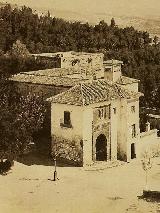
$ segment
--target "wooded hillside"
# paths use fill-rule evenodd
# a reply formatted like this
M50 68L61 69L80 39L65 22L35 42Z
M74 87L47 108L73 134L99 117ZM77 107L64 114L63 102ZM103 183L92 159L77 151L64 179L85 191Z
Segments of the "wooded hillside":
M27 59L24 61L20 60L11 54L10 53L6 59L6 53L10 52L14 43L18 40L25 44L30 53L52 52L63 51L70 51L103 52L105 55L105 59L118 59L124 61L123 74L133 78L137 78L141 80L140 89L145 95L141 103L144 106L160 108L160 99L159 95L160 89L160 44L156 35L153 41L152 40L147 32L141 32L134 29L133 27L119 28L116 24L114 19L108 24L103 21L94 26L90 25L87 23L83 24L79 22L68 22L61 19L51 17L49 12L44 16L39 16L33 12L31 8L26 7L18 8L12 8L9 4L0 9L0 69L3 74L6 73L12 74L17 72L30 70L39 68L38 65L33 67L33 61Z

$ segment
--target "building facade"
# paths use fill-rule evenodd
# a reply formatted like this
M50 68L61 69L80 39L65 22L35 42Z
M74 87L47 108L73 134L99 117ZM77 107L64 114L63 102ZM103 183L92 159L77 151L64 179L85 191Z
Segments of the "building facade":
M138 91L138 80L126 77L122 75L121 68L124 62L113 60L103 61L103 54L99 54L67 52L67 53L48 54L47 57L57 57L60 62L60 68L56 68L48 70L34 71L26 73L21 73L12 77L11 79L17 86L22 93L27 90L27 92L36 93L40 91L45 98L51 105L51 130L52 144L59 143L63 140L70 142L73 146L73 141L77 143L81 148L83 165L90 164L97 161L111 161L119 159L128 162L136 157L138 144L139 144L142 137L140 132L139 123L139 99L143 94ZM46 54L41 54L41 57L45 57Z
M93 80L90 82L81 83L75 86L71 89L47 100L51 102L51 123L52 125L51 130L54 144L54 137L64 138L72 141L79 137L79 141L83 141L83 164L89 164L95 161L107 161L120 159L128 162L136 156L136 143L138 142L140 133L139 126L139 98L141 94L137 92L131 92L124 89L116 84L111 83L108 80L103 79L99 80Z

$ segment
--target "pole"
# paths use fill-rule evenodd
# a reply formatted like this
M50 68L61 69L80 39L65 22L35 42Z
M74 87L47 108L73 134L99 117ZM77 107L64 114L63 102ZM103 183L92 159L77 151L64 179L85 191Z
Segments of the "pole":
M54 181L58 180L57 179L57 176L56 165L57 167L56 162L56 156L54 159L55 166L54 177Z
M146 169L146 190L148 190L148 171Z

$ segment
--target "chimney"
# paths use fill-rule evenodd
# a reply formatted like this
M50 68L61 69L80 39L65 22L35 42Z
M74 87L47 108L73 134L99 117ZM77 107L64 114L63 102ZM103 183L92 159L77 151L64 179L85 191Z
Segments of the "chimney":
M113 59L111 60L104 61L104 78L109 80L115 82L120 78L122 74L121 71L121 67L123 64L123 62L122 61L114 60Z

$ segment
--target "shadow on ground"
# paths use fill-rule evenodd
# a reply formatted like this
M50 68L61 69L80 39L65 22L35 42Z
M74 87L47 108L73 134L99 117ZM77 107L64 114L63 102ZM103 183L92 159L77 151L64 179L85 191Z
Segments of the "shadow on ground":
M25 165L31 166L32 165L39 165L50 166L54 166L54 161L49 154L47 155L46 153L45 155L40 153L35 152L31 152L33 153L26 154L18 157L17 161L20 163L24 164ZM78 165L73 162L65 160L66 159L59 159L61 160L57 160L57 166L60 167L78 167Z
M149 202L160 203L160 197L154 197L156 196L151 197L153 196L147 197L146 198L143 194L142 196L138 196L138 199L142 199L147 202Z

